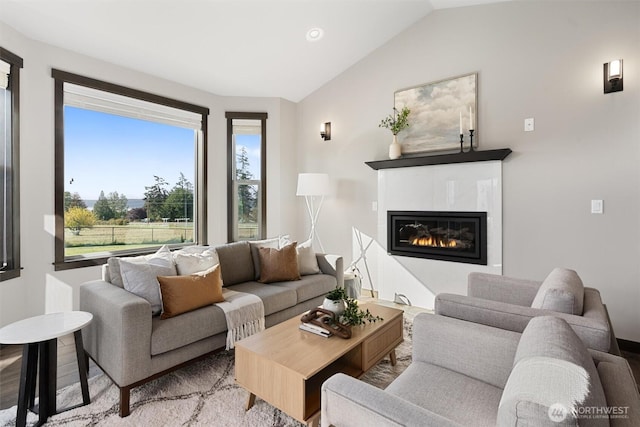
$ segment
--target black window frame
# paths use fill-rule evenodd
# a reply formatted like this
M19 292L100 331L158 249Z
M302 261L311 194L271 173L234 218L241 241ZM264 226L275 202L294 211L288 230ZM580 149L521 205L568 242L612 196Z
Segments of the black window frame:
M10 124L11 130L11 172L9 176L10 183L4 182L5 190L8 194L7 201L9 215L7 219L7 226L10 236L3 236L7 245L7 268L0 270L0 282L20 277L21 272L20 249L20 133L20 71L23 67L23 59L19 56L6 49L0 47L0 59L10 65L10 75L7 89L11 95L11 104L10 108L11 116Z
M261 182L261 210L260 233L259 239L265 239L267 234L266 226L267 222L267 161L266 163L267 151L266 120L268 119L268 113L264 112L226 112L225 116L227 120L227 238L228 242L234 242L234 229L235 225L233 220L234 216L234 182L235 178L234 173L236 160L234 155L233 124L233 119L246 120L261 120L261 172L260 180Z
M55 228L55 259L53 264L56 271L100 265L104 264L110 256L125 256L146 254L155 252L160 246L140 249L132 249L113 252L101 257L81 257L69 259L65 258L64 235L64 193L65 189L64 168L64 83L69 83L116 94L161 105L188 111L202 115L202 141L197 153L196 192L195 196L197 213L195 227L195 244L207 245L207 172L208 122L209 108L196 105L135 89L52 68L51 74L54 80L54 99L55 111L54 116L55 132Z

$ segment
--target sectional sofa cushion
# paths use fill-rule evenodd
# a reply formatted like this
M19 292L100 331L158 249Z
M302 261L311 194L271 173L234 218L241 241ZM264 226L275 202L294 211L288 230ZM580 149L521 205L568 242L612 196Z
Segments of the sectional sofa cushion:
M284 281L299 280L300 276L299 272L296 247L297 243L293 242L280 249L262 247L258 248L260 264L260 277L259 282L264 283L268 283Z
M574 270L559 268L555 268L542 283L531 305L532 308L545 309L575 315L583 315L584 291L584 287L580 278Z
M324 295L336 287L336 283L332 276L321 274L313 275L302 276L300 280L271 283L269 287L282 287L296 291L297 300L297 304L310 300L319 296Z
M203 307L215 303L224 301L222 293L222 282L219 263L213 267L205 271L189 275L173 276L158 276L158 281L160 285L160 290L162 302L162 311L161 318L165 319Z
M255 280L255 273L253 261L251 253L250 244L246 241L240 241L219 246L215 248L221 267L221 271L223 282L223 286L230 286L236 284Z
M559 318L548 316L532 318L523 333L516 352L513 369L507 381L500 403L498 414L498 424L502 426L531 425L542 426L577 425L579 420L580 426L609 426L608 419L580 417L587 409L608 407L603 388L593 360L585 346L565 321Z
M265 285L254 281L237 284L229 287L229 289L240 292L244 292L253 294L257 296L262 300L264 307L264 312L265 316L272 314L291 307L295 306L297 302L297 294L295 290L286 287Z
M167 319L162 320L159 316L152 318L151 351L152 356L158 355L172 350L180 348L217 334L222 333L227 331L227 325L225 316L223 311L214 304Z

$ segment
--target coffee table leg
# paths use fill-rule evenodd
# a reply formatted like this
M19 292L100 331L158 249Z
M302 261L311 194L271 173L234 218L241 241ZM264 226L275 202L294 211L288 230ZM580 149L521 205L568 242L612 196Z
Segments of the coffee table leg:
M250 392L247 399L246 408L247 411L251 409L255 402L255 398L256 398L255 394L251 393Z
M316 415L309 419L308 418L307 425L309 427L319 427L320 414L319 411Z
M389 354L390 359L391 363L392 366L396 366L396 364L397 362L395 349L393 349Z

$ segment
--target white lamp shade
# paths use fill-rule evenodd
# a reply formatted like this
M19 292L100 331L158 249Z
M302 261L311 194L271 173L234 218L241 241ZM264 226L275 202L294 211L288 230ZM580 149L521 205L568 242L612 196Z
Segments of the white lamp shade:
M317 196L328 195L330 190L328 174L320 173L301 173L298 175L297 196Z

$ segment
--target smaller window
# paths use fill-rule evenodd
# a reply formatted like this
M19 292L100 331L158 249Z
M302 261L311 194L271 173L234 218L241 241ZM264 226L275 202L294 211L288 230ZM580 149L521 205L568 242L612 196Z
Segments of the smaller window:
M23 66L23 60L16 55L0 47L0 144L2 148L0 155L2 186L0 197L1 246L0 251L0 281L20 277L20 254L19 179L19 84L20 70Z
M261 239L266 236L266 125L267 113L236 113L228 112L226 116L227 120L228 156L228 240L232 241Z

